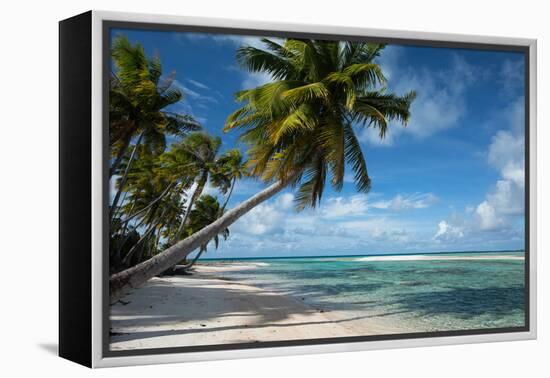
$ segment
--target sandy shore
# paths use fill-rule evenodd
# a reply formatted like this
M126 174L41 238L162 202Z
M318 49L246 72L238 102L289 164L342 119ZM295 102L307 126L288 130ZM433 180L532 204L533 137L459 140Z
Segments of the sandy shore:
M241 283L226 280L216 275L234 269L255 269L251 266L230 266L199 266L193 276L162 277L153 279L111 307L111 350L121 350L250 342L339 337L400 332L393 324L373 315L332 311L311 307L297 299Z

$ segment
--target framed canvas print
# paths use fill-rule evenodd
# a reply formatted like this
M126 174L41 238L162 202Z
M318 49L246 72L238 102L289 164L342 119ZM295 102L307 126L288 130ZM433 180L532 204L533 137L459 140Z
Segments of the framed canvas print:
M536 41L524 39L250 22L92 11L60 22L60 356L88 366L97 367L524 339L536 338L536 181L535 149Z

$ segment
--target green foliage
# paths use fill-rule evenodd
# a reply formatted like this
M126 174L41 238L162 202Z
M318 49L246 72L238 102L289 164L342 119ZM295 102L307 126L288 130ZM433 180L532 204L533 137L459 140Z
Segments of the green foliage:
M166 78L162 79L162 67L159 57L148 58L145 54L143 47L139 44L132 45L125 36L118 36L113 40L111 52L115 69L111 76L109 96L110 145L113 156L126 152L129 141L136 135L143 133L145 145L154 152L161 153L166 147L166 134L182 136L189 131L200 129L200 125L190 115L174 113L166 110L168 106L178 103L183 99L183 93L173 86L175 75L170 75Z
M410 106L415 97L415 92L410 92L402 96L386 92L386 78L376 61L385 45L357 42L345 42L299 39L288 39L282 45L264 38L265 50L245 45L237 51L237 61L249 71L268 73L274 78L273 82L257 87L237 92L236 99L244 104L227 118L224 130L242 129L241 139L249 145L248 153L250 173L264 181L291 180L290 184L298 186L296 208L314 207L320 202L326 181L329 177L333 187L338 190L342 189L346 167L351 168L358 192L367 192L371 185L363 152L355 134L354 126L378 128L381 139L385 136L389 121L396 121L406 124L410 116Z
M196 132L188 135L170 146L169 150L161 154L157 154L145 145L138 145L132 164L128 166L129 157L124 158L121 164L121 169L127 172L124 190L124 199L118 215L111 224L111 241L114 255L113 266L126 268L147 259L156 254L180 238L205 226L219 217L224 210L213 196L200 196L207 180L223 194L231 188L235 181L246 174L243 158L238 150L229 150L218 156L221 140L202 132ZM122 179L118 178L116 188L120 186ZM228 229L219 235L227 237ZM197 184L196 190L191 190L193 183ZM217 246L219 239L217 235L214 239ZM188 192L192 191L193 195L189 199ZM198 199L193 206L194 197Z
M197 201L194 208L190 213L189 222L186 228L186 234L189 236L205 227L218 219L224 213L217 199L210 195L202 195ZM219 236L223 236L224 240L228 238L230 233L228 228L226 228L217 235L212 238L216 249L219 247ZM205 251L210 240L209 239L201 248Z
M111 210L111 249L114 267L128 267L150 257L158 252L159 245L174 232L172 225L180 223L184 215L185 192L195 180L196 170L186 168L189 162L181 156L165 153L167 146L166 137L170 135L182 139L190 132L200 129L200 125L190 115L167 111L168 107L183 100L183 94L174 84L175 72L163 77L160 57L147 57L141 44L131 44L125 36L118 36L113 40L111 51L114 66L110 81L109 100L110 148L113 159L110 169L110 176L118 174L116 185L117 192Z

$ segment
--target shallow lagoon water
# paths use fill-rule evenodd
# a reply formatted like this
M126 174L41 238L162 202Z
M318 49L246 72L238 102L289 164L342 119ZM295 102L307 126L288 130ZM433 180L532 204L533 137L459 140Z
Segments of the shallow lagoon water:
M353 312L374 314L381 317L387 317L399 327L415 332L514 327L524 326L524 251L514 252L468 253L378 256L331 257L229 260L222 260L233 264L254 265L255 269L236 270L228 273L227 277L290 295L315 307L326 310L343 310ZM221 263L217 260L203 263Z

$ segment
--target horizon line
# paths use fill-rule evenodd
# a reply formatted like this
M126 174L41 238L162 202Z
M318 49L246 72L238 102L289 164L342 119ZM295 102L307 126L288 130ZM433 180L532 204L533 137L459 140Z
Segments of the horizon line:
M446 251L428 252L398 253L386 253L364 254L331 255L314 255L284 256L265 256L243 257L211 257L199 258L198 261L215 260L225 260L238 259L242 260L247 259L288 259L311 258L334 258L357 257L386 256L422 255L452 254L457 254L461 253L465 254L484 253L500 253L521 252L525 253L525 249L512 249L508 250L495 250L473 251Z

